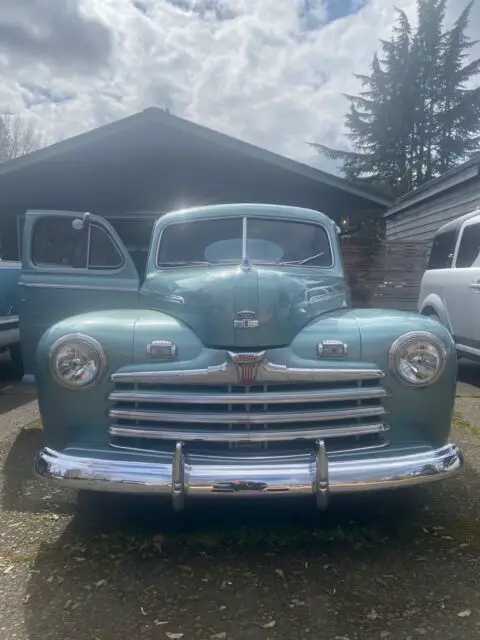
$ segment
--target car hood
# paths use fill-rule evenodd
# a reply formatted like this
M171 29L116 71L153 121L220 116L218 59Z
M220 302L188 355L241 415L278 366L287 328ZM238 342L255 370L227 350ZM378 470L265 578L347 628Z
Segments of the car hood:
M236 266L217 266L213 267L177 268L149 275L141 291L145 307L162 311L186 323L206 346L224 348L268 348L288 345L302 328L318 316L348 306L349 296L344 278L328 274L322 275L310 268L300 267L281 268L261 267L244 270Z

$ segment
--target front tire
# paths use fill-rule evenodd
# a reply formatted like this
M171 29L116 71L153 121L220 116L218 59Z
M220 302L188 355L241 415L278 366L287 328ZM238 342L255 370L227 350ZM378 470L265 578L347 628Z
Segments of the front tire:
M433 312L429 312L431 313L426 314L429 318L438 322L441 323L440 317L435 313Z

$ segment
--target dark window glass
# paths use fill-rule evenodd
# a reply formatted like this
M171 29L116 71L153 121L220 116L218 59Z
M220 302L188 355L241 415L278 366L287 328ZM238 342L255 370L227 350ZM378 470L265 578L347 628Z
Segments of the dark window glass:
M0 220L0 260L5 261L17 261L21 259L19 236L19 224L17 217L13 215Z
M89 246L90 250L89 254L88 265L88 269L114 269L122 267L123 259L119 251L111 238L103 228L95 225L90 225L90 239Z
M475 224L471 224L464 228L460 242L460 243L455 266L459 268L465 268L475 266L480 266L480 260L479 256L480 250L480 223Z
M98 269L112 269L119 268L123 262L121 254L105 230L95 225L85 225L81 230L74 229L72 225L72 218L59 218L42 218L36 223L33 236L32 259L35 264L43 266L49 266Z
M235 217L174 223L165 228L162 234L158 251L158 266L166 266L170 263L207 262L215 264L240 262L242 255L242 235L243 223L242 218ZM331 267L333 260L327 233L324 226L293 221L261 218L248 218L247 239L247 255L253 263L304 262L310 266Z
M453 255L456 234L456 230L454 229L438 234L434 239L427 268L428 270L441 269L446 269L451 267Z
M109 221L117 232L123 244L128 251L132 259L140 277L143 280L145 273L152 233L155 221L153 217L146 219L138 219L133 220L123 219L110 219Z

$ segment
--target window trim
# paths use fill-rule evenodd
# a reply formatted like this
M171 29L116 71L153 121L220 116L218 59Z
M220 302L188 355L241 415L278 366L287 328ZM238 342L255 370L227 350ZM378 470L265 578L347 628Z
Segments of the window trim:
M454 229L446 231L437 232L434 237L429 255L427 264L426 271L436 271L440 270L442 271L447 270L452 268L455 255L455 251L457 246L458 238L458 229ZM452 242L453 250L446 256L452 255L448 265L441 267L430 267L430 262L435 242L440 236L443 236L448 233L452 233Z
M461 226L457 236L456 243L452 260L452 264L451 268L456 269L469 269L473 267L457 267L457 260L460 247L463 237L465 231L468 227L473 225L480 224L480 214L479 216L475 216L465 221Z
M305 220L300 218L286 217L276 218L272 216L246 214L239 211L238 215L224 216L212 215L186 221L174 221L170 222L162 228L158 237L155 255L155 269L163 271L173 269L184 268L171 266L167 267L163 266L159 266L159 251L164 231L168 228L173 225L224 219L237 219L241 221L246 217L250 220L258 220L294 222L319 227L321 227L327 238L329 248L331 257L331 262L329 266L308 265L289 264L263 263L266 266L282 268L296 268L321 269L334 269L336 265L336 257L330 234L325 224ZM209 267L225 267L225 263L212 263ZM262 266L262 263L257 263L258 266ZM239 259L238 264L241 264ZM257 264L251 263L255 266Z
M38 217L33 226L31 238L30 253L29 259L32 265L37 268L47 271L51 271L55 270L58 273L67 273L84 274L91 273L113 275L121 272L124 268L126 263L124 254L122 249L112 236L108 229L103 225L96 222L89 222L89 226L94 226L102 230L107 236L117 251L121 259L121 263L119 267L107 267L103 268L99 267L73 267L69 265L57 264L38 263L34 259L34 241L36 229L39 222L46 220L58 219L67 220L73 220L75 217L60 216L56 217L48 216ZM87 264L88 266L89 248L87 244Z

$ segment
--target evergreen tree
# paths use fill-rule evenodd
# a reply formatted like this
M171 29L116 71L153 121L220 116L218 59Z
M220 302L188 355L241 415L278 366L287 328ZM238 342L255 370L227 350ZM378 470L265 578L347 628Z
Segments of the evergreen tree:
M357 96L347 95L350 107L345 120L354 151L335 150L316 143L312 145L328 157L342 162L342 171L347 178L368 184L389 195L396 196L420 185L480 150L480 88L470 88L466 84L480 72L480 59L467 62L469 51L474 44L466 35L472 2L467 5L452 28L444 32L443 25L447 0L417 0L417 28L413 31L406 14L400 10L390 40L381 42L381 54L374 54L369 75L359 75L363 90Z

